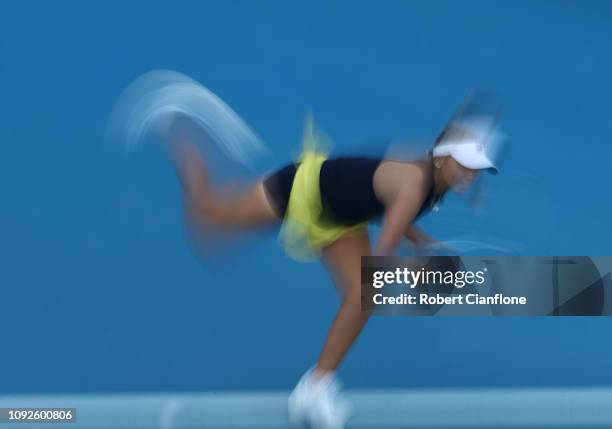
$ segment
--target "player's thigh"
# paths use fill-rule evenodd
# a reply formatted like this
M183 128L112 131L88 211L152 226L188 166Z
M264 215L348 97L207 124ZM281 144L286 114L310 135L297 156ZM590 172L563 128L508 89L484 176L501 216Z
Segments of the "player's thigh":
M371 246L367 230L365 230L344 235L333 243L322 250L322 260L332 276L341 293L345 295L348 294L360 296L361 278L361 257L371 255Z
M259 181L244 194L237 203L236 206L230 207L230 215L236 217L237 221L245 224L245 226L254 225L267 225L279 223L280 221L271 204L265 191L263 182Z

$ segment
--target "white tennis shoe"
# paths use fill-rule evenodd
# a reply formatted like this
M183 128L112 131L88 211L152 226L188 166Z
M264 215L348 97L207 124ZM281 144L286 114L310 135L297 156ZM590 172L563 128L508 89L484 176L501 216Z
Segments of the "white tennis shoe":
M289 397L288 410L291 423L295 425L309 425L314 429L343 429L351 413L350 404L340 396L341 384L332 374L325 374L321 376L316 376L313 369L309 369L301 378Z

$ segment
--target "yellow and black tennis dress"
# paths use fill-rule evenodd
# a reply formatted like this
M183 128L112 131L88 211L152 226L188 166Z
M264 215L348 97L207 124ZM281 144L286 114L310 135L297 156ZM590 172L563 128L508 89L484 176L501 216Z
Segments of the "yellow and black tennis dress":
M375 195L373 187L373 176L382 159L378 158L356 157L328 158L328 152L331 147L331 143L324 133L315 128L312 118L308 118L305 127L302 152L298 160L284 167L268 177L263 184L277 214L283 219L279 238L287 254L294 259L301 261L312 260L317 258L321 249L347 233L366 230L369 222L384 213L384 206ZM431 206L432 192L423 203L419 216Z

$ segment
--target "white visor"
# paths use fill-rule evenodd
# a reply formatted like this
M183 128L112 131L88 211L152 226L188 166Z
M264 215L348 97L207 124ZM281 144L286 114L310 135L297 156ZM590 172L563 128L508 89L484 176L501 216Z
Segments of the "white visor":
M497 173L497 169L487 154L483 144L474 140L462 140L458 141L445 141L433 147L432 152L433 157L450 156L463 166L470 169L479 170L485 169L495 174Z

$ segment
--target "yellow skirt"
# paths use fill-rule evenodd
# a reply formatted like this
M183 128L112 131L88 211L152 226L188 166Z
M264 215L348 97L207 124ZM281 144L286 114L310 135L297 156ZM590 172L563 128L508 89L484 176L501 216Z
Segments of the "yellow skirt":
M321 249L335 241L345 234L360 231L367 230L368 222L347 226L332 224L321 221L322 207L319 183L320 170L323 163L327 158L332 143L322 131L316 129L310 114L306 120L303 138L303 146L290 194L289 200L284 220L280 230L279 238L284 249L291 258L298 261L311 261L319 258Z

